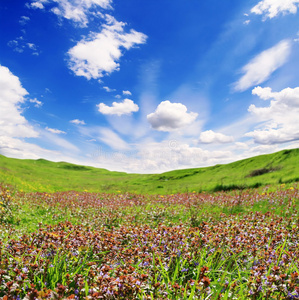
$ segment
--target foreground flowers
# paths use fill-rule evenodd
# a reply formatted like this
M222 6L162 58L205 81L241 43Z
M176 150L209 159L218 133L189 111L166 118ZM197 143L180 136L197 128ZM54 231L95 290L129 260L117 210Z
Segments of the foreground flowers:
M30 203L32 208L37 202L51 213L58 214L66 211L70 217L78 216L85 217L76 223L67 221L54 225L40 225L38 230L11 238L3 238L0 247L0 296L4 299L67 299L256 299L299 299L299 239L298 190L294 188L261 195L256 192L237 194L185 194L160 197L159 196L147 197L135 195L102 195L83 193L69 193L21 195L20 200ZM253 211L255 207L264 207L266 202L268 212ZM203 216L199 213L209 204L209 215ZM3 224L2 231L14 231L10 225ZM169 211L178 222L170 222ZM188 219L182 221L183 216L188 214ZM243 211L236 215L235 211Z

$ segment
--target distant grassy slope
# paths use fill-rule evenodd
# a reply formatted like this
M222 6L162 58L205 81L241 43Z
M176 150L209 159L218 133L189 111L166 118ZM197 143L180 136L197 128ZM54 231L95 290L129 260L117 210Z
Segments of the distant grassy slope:
M211 167L180 170L173 171L160 174L143 175L137 174L129 174L121 172L113 172L103 169L76 165L63 162L56 163L41 159L37 160L23 160L10 158L0 155L0 182L8 183L26 191L45 191L50 192L66 190L72 190L96 192L115 192L158 193L164 194L169 193L193 191L208 191L248 187L254 187L262 185L299 181L299 149L285 150L272 154L258 156L224 165L218 165Z

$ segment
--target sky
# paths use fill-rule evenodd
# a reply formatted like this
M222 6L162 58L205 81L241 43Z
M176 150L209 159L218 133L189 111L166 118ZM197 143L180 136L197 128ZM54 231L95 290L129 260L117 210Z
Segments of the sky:
M132 173L157 173L176 169L202 167L226 163L258 155L299 147L299 0L259 0L238 1L163 0L157 1L119 0L0 0L0 154L10 157L29 159L43 158L54 161L63 161Z

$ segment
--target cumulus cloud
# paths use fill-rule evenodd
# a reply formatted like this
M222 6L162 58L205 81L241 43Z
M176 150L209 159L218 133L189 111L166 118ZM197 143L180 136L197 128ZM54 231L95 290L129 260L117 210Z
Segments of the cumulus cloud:
M270 18L270 19L275 17L281 14L285 15L290 13L295 14L297 13L297 8L299 4L299 0L274 0L276 1L270 0L262 0L256 5L251 9L251 12L259 15L265 15L265 19Z
M293 141L298 140L299 140L299 132L298 128L293 127L294 132L289 133L289 128L271 129L259 130L255 130L246 134L246 136L251 137L254 139L255 143L261 144L265 144L267 145L284 143Z
M172 103L168 101L163 101L159 104L154 113L148 114L147 117L148 122L151 124L152 128L161 131L171 131L182 128L194 122L198 115L197 113L192 112L188 113L186 106L180 103Z
M35 1L37 2L33 2L29 4L29 8L30 7L34 9L44 9L44 7L43 2L45 1Z
M287 60L290 54L291 50L291 42L288 40L283 40L273 47L266 50L259 54L255 57L246 65L242 69L243 76L235 83L234 87L235 91L243 91L253 86L261 83L267 80L273 72L283 65Z
M201 132L199 140L202 143L208 144L213 143L230 143L234 141L233 137L231 136L223 135L225 134L215 132L211 130Z
M139 109L138 105L133 102L132 100L128 99L124 99L123 102L113 102L111 107L106 105L103 103L101 103L97 105L99 112L106 115L116 115L120 116L126 114L130 114L133 112L137 112Z
M58 129L55 129L47 127L45 129L50 132L56 134L66 134L66 132Z
M75 120L71 120L70 123L78 125L85 125L85 124L84 120L74 119Z
M131 29L129 33L126 33L124 29L125 23L116 21L112 16L106 16L107 24L103 25L103 30L99 33L91 33L88 37L83 39L75 46L68 51L69 59L69 68L78 76L82 76L88 79L97 79L111 73L116 70L119 70L120 65L118 62L123 54L122 49L128 50L136 45L145 43L147 36L144 34Z
M46 5L51 5L51 11L58 16L75 22L78 26L82 27L86 27L89 21L88 16L92 13L92 9L97 8L108 9L112 9L111 4L113 0L39 0L26 5L34 9L44 9Z
M255 95L266 101L271 99L269 106L263 107L256 107L253 103L248 109L257 119L258 122L262 122L262 128L259 128L247 133L246 136L252 137L256 143L263 144L274 144L283 143L299 140L299 87L293 88L286 88L279 92L272 92L272 89L268 87L265 88L257 87L251 92Z
M31 137L36 137L39 135L22 115L22 110L20 106L26 100L25 97L28 93L22 86L18 77L12 74L8 68L0 65L0 112L1 110L0 119L0 137L6 136L11 137L18 137L22 138Z

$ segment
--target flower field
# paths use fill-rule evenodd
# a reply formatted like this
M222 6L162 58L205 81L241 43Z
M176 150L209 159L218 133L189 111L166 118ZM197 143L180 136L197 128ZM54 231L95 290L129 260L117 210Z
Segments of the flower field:
M290 186L282 185L275 189L267 187L262 189L212 193L191 193L164 195L111 194L103 194L84 192L28 193L13 191L5 185L0 187L0 299L299 299L299 197L297 184Z

